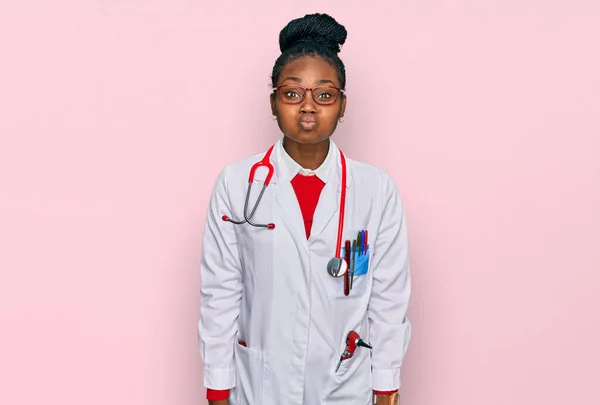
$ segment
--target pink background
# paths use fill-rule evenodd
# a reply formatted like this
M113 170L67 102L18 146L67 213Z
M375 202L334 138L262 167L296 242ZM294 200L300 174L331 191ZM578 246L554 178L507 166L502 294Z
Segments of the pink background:
M329 12L349 29L349 39L341 55L348 68L348 111L334 138L349 156L386 168L398 183L405 203L411 243L414 292L410 314L415 329L404 369L403 405L600 404L597 380L600 357L600 55L600 6L596 0L412 1L395 2L301 1L226 2L182 0L0 1L0 403L8 405L59 404L203 405L204 399L196 327L198 313L200 244L209 195L215 177L225 163L265 150L279 135L268 106L269 76L278 51L278 32L289 20L314 11Z

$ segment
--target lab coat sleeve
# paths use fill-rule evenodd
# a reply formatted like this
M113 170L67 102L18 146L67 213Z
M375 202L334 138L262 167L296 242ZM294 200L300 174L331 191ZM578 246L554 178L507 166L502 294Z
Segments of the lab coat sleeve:
M232 388L236 385L236 375L234 349L242 290L242 280L241 267L234 228L235 225L223 221L221 216L232 213L227 192L226 168L220 175L213 190L206 219L203 242L201 265L201 297L200 316L198 327L200 352L204 365L204 387L216 390L224 390Z
M368 307L368 314L370 330L369 337L372 347L372 371L373 391L390 391L398 389L401 385L401 368L411 335L411 324L406 314L411 292L411 283L407 231L402 202L396 187L387 174L382 173L381 187L383 191L383 216L373 249L372 265L373 277L373 286Z

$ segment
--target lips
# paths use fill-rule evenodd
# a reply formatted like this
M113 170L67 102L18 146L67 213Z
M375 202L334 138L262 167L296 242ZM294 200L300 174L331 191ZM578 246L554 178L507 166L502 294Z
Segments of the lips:
M300 123L316 123L316 117L313 115L303 115L300 121L302 122Z
M300 125L303 129L307 130L312 129L316 126L317 121L315 116L311 114L309 115L303 115L300 120Z

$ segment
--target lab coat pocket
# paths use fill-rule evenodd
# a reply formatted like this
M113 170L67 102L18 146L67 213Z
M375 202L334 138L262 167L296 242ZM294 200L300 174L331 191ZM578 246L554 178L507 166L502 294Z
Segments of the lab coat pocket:
M232 393L236 401L240 405L260 405L263 401L263 387L265 363L264 352L246 347L236 343L235 348L235 352L237 372L237 383Z
M338 380L343 380L347 377L344 377L347 372L352 368L353 370L369 365L365 364L369 361L370 355L369 350L365 348L359 347L356 351L353 356L349 358L342 361L339 368L335 373ZM344 347L345 349L345 342Z
M364 295L368 281L369 275L370 247L368 245L365 253L360 255L356 254L355 257L354 267L353 271L354 277L352 277L352 264L348 271L350 280L351 288L347 297L344 293L344 277L331 278L332 292L334 299L350 299ZM345 254L345 248L341 248L343 258Z

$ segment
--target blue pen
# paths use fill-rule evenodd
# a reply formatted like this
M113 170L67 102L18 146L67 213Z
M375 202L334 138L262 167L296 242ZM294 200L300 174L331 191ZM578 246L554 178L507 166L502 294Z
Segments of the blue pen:
M362 231L361 232L361 245L362 249L361 254L365 254L366 253L365 238L365 234L364 230Z

